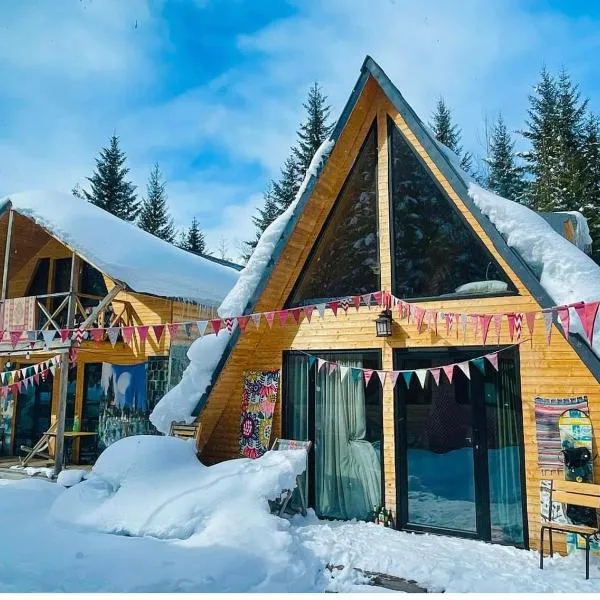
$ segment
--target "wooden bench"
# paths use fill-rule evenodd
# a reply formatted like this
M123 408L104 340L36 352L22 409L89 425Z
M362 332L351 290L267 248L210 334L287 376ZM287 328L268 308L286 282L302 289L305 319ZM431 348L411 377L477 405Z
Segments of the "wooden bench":
M540 534L540 569L543 569L544 549L544 531L547 530L549 534L549 542L550 556L553 557L553 541L552 534L554 530L562 533L574 533L580 535L585 539L586 547L586 579L589 579L589 568L590 538L600 533L600 524L598 520L598 509L600 509L600 485L587 483L581 483L554 479L550 481L548 520L542 520ZM560 523L552 520L552 502L567 504L595 509L596 513L596 522L595 526L579 525L568 523Z
M196 422L189 424L184 423L186 422L177 422L173 421L170 426L169 436L177 437L183 439L196 439L200 432L201 428L201 423Z

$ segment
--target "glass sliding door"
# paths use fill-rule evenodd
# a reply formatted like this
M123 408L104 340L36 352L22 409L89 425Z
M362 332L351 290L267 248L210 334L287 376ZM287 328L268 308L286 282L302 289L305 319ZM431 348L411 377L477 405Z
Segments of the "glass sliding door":
M381 503L382 478L381 453L382 424L380 383L373 380L366 386L360 368L379 368L380 360L377 352L349 352L329 353L312 351L325 359L351 368L343 379L339 370L329 373L326 365L318 371L316 362L311 365L307 355L299 353L287 353L285 366L284 430L286 437L312 440L314 445L309 462L309 476L308 497L318 516L339 519L367 519L375 506Z

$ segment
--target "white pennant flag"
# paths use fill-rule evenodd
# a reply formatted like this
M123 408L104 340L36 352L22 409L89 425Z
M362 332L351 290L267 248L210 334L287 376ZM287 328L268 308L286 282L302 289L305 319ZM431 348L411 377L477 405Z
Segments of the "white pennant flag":
M196 324L199 331L199 333L200 337L204 336L205 333L207 328L208 322L209 321L197 321Z
M254 324L257 329L259 328L261 319L262 313L253 313L255 314L251 314L250 316Z
M377 370L376 372L380 380L382 388L385 386L386 376L387 378L387 372L385 371Z
M323 360L325 359L318 358L317 361L317 371L320 371L324 364L326 364L327 361Z
M323 319L324 317L326 307L326 303L320 303L322 304L317 304L316 307L318 311L320 318Z
M341 378L342 382L347 375L349 370L349 367L347 366L340 365L339 368Z
M52 357L51 361L54 365L58 367L60 364L61 359L59 355L54 355L56 356Z
M427 377L428 371L427 369L419 369L414 371L423 389L425 386L425 382Z
M27 368L22 368L21 370L20 368L21 379L25 379L27 376Z
M48 345L52 342L56 334L56 330L42 330L42 334L43 338L45 344Z
M49 369L53 376L54 376L56 371L56 367L55 365L51 365Z
M111 327L107 329L107 335L110 342L113 348L114 348L118 338L120 332L120 328L118 327Z
M544 320L547 343L550 344L551 338L553 319L553 312L544 312L543 315Z
M466 376L469 380L470 378L470 371L469 362L467 361L463 361L465 362L457 363L457 365Z
M459 320L460 324L460 328L462 332L463 336L463 338L466 337L466 334L468 322L467 315L463 313L462 313Z

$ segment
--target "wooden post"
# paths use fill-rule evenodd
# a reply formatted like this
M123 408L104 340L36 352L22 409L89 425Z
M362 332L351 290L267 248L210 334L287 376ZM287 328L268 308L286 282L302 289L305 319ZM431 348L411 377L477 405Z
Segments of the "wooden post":
M11 248L11 242L13 226L14 213L11 208L9 211L7 234L4 257L3 274L1 295L1 299L5 300L7 295L8 279L9 260Z
M69 350L61 352L60 379L59 398L57 416L56 441L55 452L54 477L57 477L63 467L64 461L64 438L67 398L69 366ZM73 327L76 304L76 295L78 291L79 275L79 260L77 255L73 252L72 256L70 286L70 293L67 312L67 328Z

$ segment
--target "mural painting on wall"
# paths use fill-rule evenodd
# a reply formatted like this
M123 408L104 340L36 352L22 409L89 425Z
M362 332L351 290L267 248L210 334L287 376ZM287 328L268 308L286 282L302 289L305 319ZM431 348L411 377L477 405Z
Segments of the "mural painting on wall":
M153 408L148 400L147 387L147 363L143 363L131 365L116 365L108 363L102 363L102 386L104 393L104 398L100 411L98 429L98 441L99 451L122 438L134 435L157 434L156 430L149 421L149 416Z

